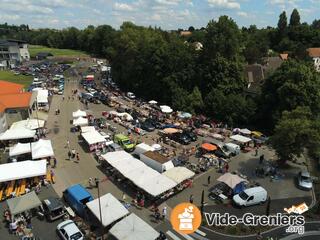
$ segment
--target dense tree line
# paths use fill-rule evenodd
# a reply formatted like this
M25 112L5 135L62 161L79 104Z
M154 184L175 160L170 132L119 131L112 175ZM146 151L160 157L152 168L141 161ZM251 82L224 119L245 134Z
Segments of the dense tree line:
M279 146L279 142L284 141L289 130L287 126L299 124L303 129L297 129L296 134L289 141L296 141L300 144L296 149L301 152L304 147L316 146L319 141L316 135L320 135L318 120L320 107L320 80L306 54L306 48L313 47L320 47L320 20L316 20L311 24L301 23L299 12L294 9L289 19L284 11L280 14L277 26L259 29L254 25L247 27L239 28L233 20L226 16L222 16L217 20L211 20L206 27L199 29L190 26L188 30L193 34L186 36L180 36L178 31L164 31L159 28L137 26L129 22L124 22L118 31L108 25L90 26L82 30L72 27L63 30L45 29L30 30L28 26L22 25L18 27L1 25L0 38L6 37L22 39L34 44L43 45L51 47L77 49L85 51L93 55L105 57L111 61L115 81L126 91L132 91L147 100L155 99L162 103L172 105L175 109L206 114L214 119L222 121L232 126L254 126L277 134L272 142ZM261 62L263 57L276 55L284 52L288 53L292 59L286 62L277 70L267 78L262 88L262 95L253 98L246 96L245 91L247 84L243 73L244 65ZM280 157L290 157L287 152L298 153L292 151L291 147L283 146L286 152ZM194 42L202 42L203 50L197 51L194 46ZM314 136L306 141L306 135ZM319 151L314 147L313 152ZM300 143L303 139L305 144Z

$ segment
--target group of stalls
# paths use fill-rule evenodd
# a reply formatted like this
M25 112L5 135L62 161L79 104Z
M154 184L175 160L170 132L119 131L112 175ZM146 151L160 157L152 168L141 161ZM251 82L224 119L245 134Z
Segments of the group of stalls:
M159 236L158 232L136 215L133 213L130 214L126 207L110 193L107 193L99 198L94 200L87 203L86 204L90 212L94 215L95 219L99 221L102 226L109 229L109 233L119 240L125 239L130 240L155 240ZM101 208L101 216L100 214L99 205Z
M87 126L89 122L87 117L87 113L86 112L79 109L80 110L78 110L74 112L73 111L72 117L73 115L73 122L72 122L75 127L75 128L80 128L79 127L83 126ZM75 130L76 130L76 129L73 129ZM78 130L80 129L77 129Z
M102 150L106 148L106 146L113 143L112 141L107 141L107 137L109 136L104 136L99 132L92 126L83 126L85 127L81 127L81 135L82 137L88 145L90 151Z
M35 161L27 160L25 161L2 164L0 166L0 200L10 198L13 196L21 196L27 192L26 186L35 184L39 182L39 177L47 175L47 164L46 160L41 160Z
M175 193L175 190L182 190L184 182L194 176L194 173L186 168L182 167L175 167L168 170L163 173L162 174L153 169L131 155L124 151L118 151L114 152L109 152L103 155L102 156L103 160L125 178L135 185L138 189L142 190L150 196L154 200L162 198L166 198Z

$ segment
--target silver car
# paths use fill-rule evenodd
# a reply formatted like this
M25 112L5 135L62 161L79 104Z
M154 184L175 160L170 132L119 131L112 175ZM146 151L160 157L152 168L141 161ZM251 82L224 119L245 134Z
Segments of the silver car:
M84 236L75 223L71 220L66 220L58 225L57 227L57 231L60 237L64 240L83 240L84 238Z
M305 170L300 172L299 173L297 179L298 183L298 187L305 190L311 190L313 186L312 179L309 172Z

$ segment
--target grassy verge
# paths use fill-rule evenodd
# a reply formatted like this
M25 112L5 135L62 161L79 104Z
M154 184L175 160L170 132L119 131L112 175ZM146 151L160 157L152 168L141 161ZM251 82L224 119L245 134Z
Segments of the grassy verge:
M30 45L29 48L29 52L31 57L34 58L38 52L48 52L52 53L54 57L62 56L77 57L85 57L90 56L84 52L76 50L67 49L63 49L51 48L43 46L37 45Z
M25 88L28 88L32 82L33 81L33 77L32 76L20 75L14 75L14 73L10 71L0 71L0 80L6 81L14 83L16 83L24 85Z

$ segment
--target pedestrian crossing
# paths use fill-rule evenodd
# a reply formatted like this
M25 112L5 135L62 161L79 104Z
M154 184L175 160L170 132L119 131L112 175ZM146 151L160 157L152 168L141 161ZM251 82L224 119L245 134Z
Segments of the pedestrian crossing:
M177 232L173 230L168 230L166 233L168 239L175 240L210 240L204 236L206 236L206 234L205 233L199 230L189 235Z

